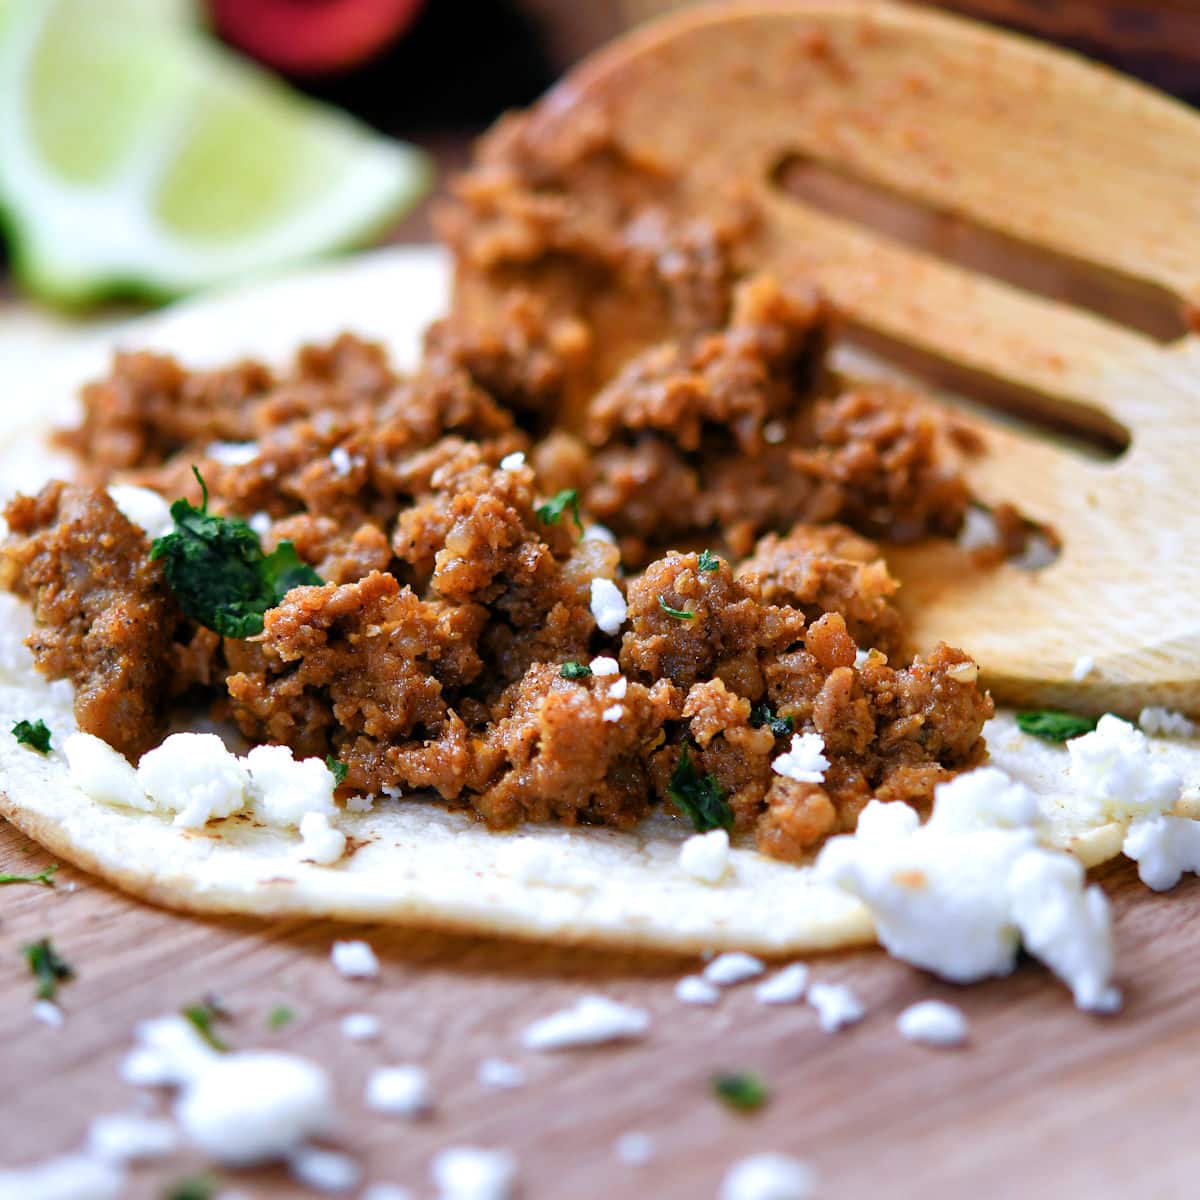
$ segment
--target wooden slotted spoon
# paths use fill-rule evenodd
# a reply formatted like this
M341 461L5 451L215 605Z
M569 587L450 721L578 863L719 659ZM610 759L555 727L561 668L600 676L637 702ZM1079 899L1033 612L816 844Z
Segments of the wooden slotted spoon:
M1200 339L1187 336L1167 346L1104 319L958 267L798 201L771 181L780 162L795 154L979 225L1132 280L1159 286L1185 306L1200 302L1200 118L1148 89L1059 52L954 17L868 0L788 1L690 9L646 27L581 65L538 106L532 119L548 138L565 123L599 117L629 153L680 174L688 208L701 213L733 178L747 186L765 220L756 266L817 283L854 324L942 360L1036 393L1046 413L1088 413L1081 425L1128 431L1130 447L1117 461L1096 461L1039 437L983 421L988 452L968 471L972 489L984 502L1013 501L1026 516L1055 528L1064 546L1057 561L1042 570L973 570L953 545L929 544L898 556L919 647L944 639L976 655L987 682L1001 700L1133 713L1149 703L1200 711L1200 555L1190 550L1194 485L1200 483ZM1083 655L1094 656L1095 670L1078 680L1072 671Z

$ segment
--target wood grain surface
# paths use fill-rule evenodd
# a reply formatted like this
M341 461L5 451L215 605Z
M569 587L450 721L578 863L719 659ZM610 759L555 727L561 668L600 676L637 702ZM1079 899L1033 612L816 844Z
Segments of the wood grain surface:
M1126 864L1098 873L1114 902L1124 1012L1112 1018L1085 1017L1041 967L1026 963L1011 978L959 990L867 950L813 959L814 977L851 983L869 1010L863 1024L834 1035L821 1032L809 1007L759 1007L749 985L730 990L716 1009L684 1007L673 996L673 983L696 964L685 960L566 950L327 923L196 919L148 908L71 869L60 870L57 888L12 886L0 889L0 1039L5 1085L0 1096L0 1163L23 1163L80 1146L92 1116L134 1109L136 1095L116 1073L135 1023L216 992L236 1016L226 1035L238 1048L280 1047L319 1059L336 1074L343 1125L337 1142L364 1164L367 1180L401 1183L428 1197L428 1160L441 1147L464 1144L508 1148L519 1160L522 1200L715 1197L725 1168L739 1156L768 1149L800 1154L820 1170L822 1197L1156 1197L1192 1197L1200 1150L1194 1131L1200 1039L1195 1001L1200 947L1195 879L1160 897L1146 891ZM519 1048L523 1026L591 991L649 1008L654 1018L645 1042L536 1055ZM375 1064L422 1063L436 1088L437 1111L419 1123L367 1113L362 1101L365 1076ZM61 992L66 1024L56 1031L32 1019L33 985L21 959L21 944L49 934L79 973ZM905 1043L893 1025L903 1006L931 996L961 1005L971 1019L971 1042L960 1050L934 1050ZM708 1076L724 1068L755 1069L770 1082L771 1102L756 1116L734 1116L710 1098ZM351 982L336 974L328 959L332 941L349 935L369 938L383 962L378 982ZM185 1155L133 1175L129 1198L151 1200L200 1162ZM480 1059L499 1055L526 1067L530 1081L521 1091L488 1092L475 1081ZM308 1194L279 1171L230 1174L230 1187L263 1200ZM1 827L0 870L41 868L47 856L10 827ZM636 1170L616 1161L612 1142L630 1129L649 1132L658 1147L654 1162ZM338 1021L351 1010L375 1012L384 1024L380 1041L357 1045L341 1038ZM298 1020L280 1032L267 1031L267 1014L280 1003L296 1009Z

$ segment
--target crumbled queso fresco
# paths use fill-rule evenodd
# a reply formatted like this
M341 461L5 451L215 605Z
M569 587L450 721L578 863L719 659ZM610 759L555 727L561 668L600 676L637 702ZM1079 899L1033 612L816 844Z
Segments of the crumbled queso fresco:
M571 1007L534 1022L525 1029L521 1041L526 1049L547 1051L643 1037L649 1029L649 1014L642 1010L612 1001L602 996L591 995L582 997Z
M861 815L855 835L833 838L823 849L816 865L819 877L861 899L872 912L880 941L892 955L960 983L1012 972L1020 944L1068 983L1080 1008L1109 1011L1120 1005L1120 995L1110 984L1113 965L1112 933L1107 900L1098 886L1087 887L1083 866L1068 854L1039 847L1035 834L1036 801L1031 792L997 769L986 766L938 786L932 815L924 827L908 806L871 801Z
M333 825L338 813L333 797L335 782L329 767L318 758L295 760L289 747L266 745L255 747L242 759L231 753L215 733L176 733L142 756L136 769L100 738L79 731L68 735L63 745L72 782L93 800L107 804L173 815L173 824L183 828L202 828L209 820L218 820L248 810L262 823L280 829L298 829L301 839L298 856L325 866L340 860L345 850L345 835Z

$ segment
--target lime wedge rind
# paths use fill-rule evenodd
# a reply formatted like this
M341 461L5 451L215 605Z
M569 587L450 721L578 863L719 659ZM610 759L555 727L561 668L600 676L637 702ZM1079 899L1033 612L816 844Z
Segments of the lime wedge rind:
M262 73L195 34L155 25L132 26L95 19L115 0L89 0L87 37L96 54L116 56L117 69L146 73L148 101L122 154L95 182L65 179L40 153L28 99L31 68L55 7L55 0L12 0L0 10L0 212L9 228L13 271L32 292L60 303L80 304L118 295L160 300L231 280L252 277L366 243L385 229L429 188L432 174L424 154L410 146L376 137L352 119L295 96ZM297 142L339 167L315 183L312 196L297 196L267 221L251 221L244 235L225 229L220 237L195 235L163 220L157 201L165 180L217 99L233 95L263 110L280 126L303 134ZM196 182L197 193L226 185L218 168Z

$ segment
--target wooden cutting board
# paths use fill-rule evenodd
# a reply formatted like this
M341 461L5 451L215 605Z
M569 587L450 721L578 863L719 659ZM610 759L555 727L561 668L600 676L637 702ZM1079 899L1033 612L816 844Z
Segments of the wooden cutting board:
M1123 1014L1105 1019L1084 1016L1043 969L1028 963L1009 979L960 990L868 950L810 959L815 978L848 981L867 1005L863 1023L834 1035L820 1032L811 1008L757 1006L749 984L729 991L715 1010L682 1006L673 997L674 982L695 965L686 960L560 949L329 923L199 919L148 908L71 869L60 870L56 889L16 886L0 889L0 1056L6 1086L0 1094L0 1163L23 1163L78 1147L94 1115L133 1110L137 1096L116 1074L135 1023L216 992L237 1017L224 1033L239 1048L279 1048L314 1057L334 1071L343 1119L342 1145L364 1165L367 1181L394 1181L427 1198L430 1156L449 1144L505 1147L520 1162L521 1200L715 1197L726 1166L743 1155L772 1149L802 1156L818 1167L826 1200L876 1195L927 1200L997 1197L1180 1198L1194 1196L1200 1149L1194 1130L1197 1054L1196 991L1200 981L1200 885L1190 878L1169 895L1152 895L1125 863L1099 873L1114 903ZM536 1056L519 1048L523 1026L591 991L650 1009L651 1033L642 1043ZM367 1072L375 1065L407 1062L426 1066L436 1090L437 1111L418 1124L368 1113L361 1100ZM907 1004L932 996L959 1004L972 1021L969 1045L950 1052L911 1045L895 1032L894 1018ZM62 991L65 1027L52 1030L32 1018L33 989L19 947L48 934L79 974ZM725 1068L756 1069L767 1079L773 1098L756 1116L732 1115L710 1098L708 1075ZM383 962L378 982L349 982L332 970L328 950L336 937L367 937ZM278 1170L231 1174L230 1188L262 1200L308 1195ZM129 1200L158 1200L167 1184L201 1165L182 1157L134 1174ZM479 1061L502 1056L528 1069L528 1086L510 1093L484 1090L474 1079ZM40 870L48 856L0 822L0 871ZM613 1141L631 1129L652 1135L658 1155L648 1167L630 1168L615 1160ZM384 1032L377 1043L349 1043L338 1032L342 1015L365 1010L380 1016ZM272 1034L266 1015L283 1003L298 1013L294 1024Z

